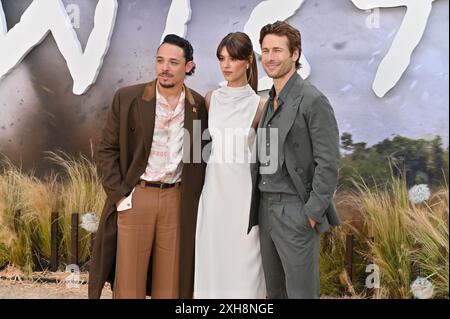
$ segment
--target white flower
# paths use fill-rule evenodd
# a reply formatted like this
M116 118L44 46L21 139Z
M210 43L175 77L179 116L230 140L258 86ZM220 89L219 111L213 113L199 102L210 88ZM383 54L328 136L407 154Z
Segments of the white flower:
M415 281L411 284L411 291L413 295L416 299L431 299L433 295L434 291L434 287L433 285L427 278L417 277Z
M411 203L416 204L420 203L429 199L431 195L430 189L429 189L428 185L424 184L418 184L420 185L415 185L410 189L408 193L409 199Z
M97 215L94 213L86 213L81 216L82 221L83 222L79 225L88 232L90 233L94 233L97 231L99 223L99 219Z

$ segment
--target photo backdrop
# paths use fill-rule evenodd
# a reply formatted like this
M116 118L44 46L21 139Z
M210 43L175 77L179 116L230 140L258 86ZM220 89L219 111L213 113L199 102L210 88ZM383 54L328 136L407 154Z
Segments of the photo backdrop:
M155 77L154 67L155 53L164 33L173 32L183 35L193 44L197 69L195 75L187 79L187 84L202 94L217 87L223 81L215 54L218 43L228 32L245 31L251 35L257 54L259 50L257 30L263 25L278 20L287 20L301 31L304 52L302 76L306 77L327 95L335 111L341 133L351 133L354 142L365 143L369 146L396 135L417 139L432 139L437 135L442 137L443 147L447 148L449 127L449 39L449 0L395 1L403 6L380 8L381 0L221 0L63 0L0 0L0 152L27 169L35 169L38 174L45 173L51 165L44 157L44 151L60 149L70 154L90 154L91 144L95 147L115 90L120 87L149 81ZM76 47L79 40L79 56L86 55L86 59L78 61L69 57L70 47ZM79 77L87 76L89 69L94 78L84 91ZM261 86L264 90L270 85L259 62Z

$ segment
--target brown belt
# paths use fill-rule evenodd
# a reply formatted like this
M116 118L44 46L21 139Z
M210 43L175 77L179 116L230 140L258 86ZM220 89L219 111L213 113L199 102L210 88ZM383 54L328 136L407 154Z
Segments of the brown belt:
M171 184L167 183L151 182L143 180L140 180L139 183L140 186L145 187L153 187L162 189L166 189L174 187L179 187L181 184L181 182L179 182Z

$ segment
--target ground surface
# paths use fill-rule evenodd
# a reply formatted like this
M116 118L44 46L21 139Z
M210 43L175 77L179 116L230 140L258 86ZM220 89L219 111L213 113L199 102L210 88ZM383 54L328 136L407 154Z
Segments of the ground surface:
M33 273L32 278L28 279L23 278L23 273L15 269L9 268L0 273L0 299L87 299L88 293L88 288L86 282L88 274L82 273L79 277L81 284L76 285L63 281L71 274L62 272ZM112 295L110 287L106 285L101 298L104 299L111 299ZM51 283L45 282L46 278L57 282Z

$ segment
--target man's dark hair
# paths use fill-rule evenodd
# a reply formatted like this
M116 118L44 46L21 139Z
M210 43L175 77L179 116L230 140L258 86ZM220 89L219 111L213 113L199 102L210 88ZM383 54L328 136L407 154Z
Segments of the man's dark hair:
M174 34L170 34L166 35L163 41L159 47L164 44L166 43L178 46L179 47L184 50L184 58L186 59L186 63L190 61L193 61L193 48L189 41L185 39ZM193 74L194 74L196 66L195 67L195 63L194 66L190 72L189 72L185 74L189 76Z

